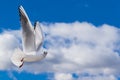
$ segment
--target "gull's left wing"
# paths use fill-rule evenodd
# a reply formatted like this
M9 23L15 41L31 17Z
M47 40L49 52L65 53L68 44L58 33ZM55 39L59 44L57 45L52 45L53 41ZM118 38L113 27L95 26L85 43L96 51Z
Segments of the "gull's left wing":
M34 35L35 33L35 38L36 50L38 51L40 48L43 42L43 33L39 22L37 21L34 26L34 31L35 31Z

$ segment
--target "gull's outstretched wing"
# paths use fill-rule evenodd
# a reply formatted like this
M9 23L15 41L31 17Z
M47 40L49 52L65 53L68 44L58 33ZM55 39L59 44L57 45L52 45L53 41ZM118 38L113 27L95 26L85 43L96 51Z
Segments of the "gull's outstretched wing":
M35 34L35 38L36 50L38 51L40 48L43 42L43 33L39 22L36 22L34 26Z
M26 53L28 54L26 55L32 55L28 53L30 52L33 51L37 50L36 49L35 42L35 39L34 30L30 21L23 7L21 5L19 8L20 20L22 28L22 38L23 48L23 52Z

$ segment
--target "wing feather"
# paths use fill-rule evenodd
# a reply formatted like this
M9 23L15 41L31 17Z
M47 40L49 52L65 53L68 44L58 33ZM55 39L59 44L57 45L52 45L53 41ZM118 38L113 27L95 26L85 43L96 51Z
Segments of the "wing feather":
M39 22L36 22L34 27L35 33L35 38L36 50L38 51L40 48L43 42L43 33Z
M29 52L34 51L36 50L35 43L35 39L34 30L30 21L23 7L21 5L19 8L20 20L22 28L22 39L23 47L23 51L24 53L28 53L28 55L30 55Z

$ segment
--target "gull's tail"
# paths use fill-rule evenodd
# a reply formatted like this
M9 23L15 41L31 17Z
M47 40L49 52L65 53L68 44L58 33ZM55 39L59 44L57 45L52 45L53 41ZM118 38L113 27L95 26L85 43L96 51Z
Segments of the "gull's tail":
M23 63L23 61L22 61L25 55L21 50L22 49L17 48L17 50L16 48L11 58L12 63L18 67L20 67Z

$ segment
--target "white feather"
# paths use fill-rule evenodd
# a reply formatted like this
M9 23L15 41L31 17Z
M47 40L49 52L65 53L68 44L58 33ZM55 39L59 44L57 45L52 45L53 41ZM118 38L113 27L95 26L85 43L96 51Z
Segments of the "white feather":
M11 58L12 63L17 66L19 67L19 66L23 64L23 62L21 61L23 57L25 57L24 53L18 48L16 48Z

